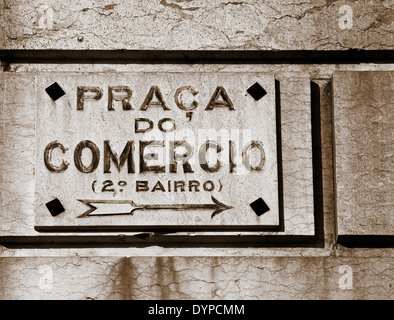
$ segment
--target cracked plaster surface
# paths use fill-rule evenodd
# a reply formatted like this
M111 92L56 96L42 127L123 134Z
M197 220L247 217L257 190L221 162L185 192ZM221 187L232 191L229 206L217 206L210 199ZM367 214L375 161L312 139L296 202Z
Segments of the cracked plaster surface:
M48 0L43 2L37 0L26 3L20 0L3 0L0 6L0 22L3 32L0 36L0 46L4 49L121 49L144 50L332 50L361 49L372 50L393 48L392 32L394 17L392 1L364 0L359 1L329 0L313 0L298 2L283 0L259 1L255 0L241 1L192 1L188 0L126 1L108 2L104 4L80 0L76 2L70 0L60 1ZM43 11L49 7L53 10L51 28L42 27L38 21ZM351 7L351 22L343 16L348 13L339 9L345 5ZM349 21L345 28L341 27L341 20Z
M3 282L2 286L3 299L149 299L326 299L385 299L389 300L393 298L393 267L391 259L380 258L342 258L322 257L318 258L252 257L99 257L56 257L54 258L16 258L0 259ZM343 280L343 276L347 277L347 286L343 287ZM348 271L343 272L341 267Z
M356 73L340 72L334 75L333 79L335 130L337 205L337 210L339 234L369 234L394 235L394 229L393 208L394 204L393 195L394 191L393 174L393 156L394 150L392 140L394 129L394 119L392 109L392 105L394 89L393 80L394 72L364 72Z
M124 249L80 249L83 253L92 257L71 257L76 253L70 249L9 250L0 246L0 264L0 299L150 299L154 298L261 299L393 299L393 287L392 250L372 249L353 249L335 246L327 250L312 248L302 251L293 248L268 250L238 249L221 251L203 249L197 252L214 257L163 257L164 251L169 255L181 255L186 252L153 247L144 250L144 255L152 254L160 257L138 257L138 250ZM339 50L354 48L376 50L393 49L393 1L364 1L316 0L293 2L287 0L267 1L217 1L207 2L184 0L139 1L133 4L123 1L95 4L90 1L40 1L2 0L0 4L0 48L5 49L130 49L155 50ZM0 101L4 103L4 94L15 87L28 93L24 95L7 94L7 110L11 106L12 112L0 110L0 144L7 149L0 164L1 233L9 235L35 235L33 206L34 170L34 115L29 98L32 89L31 76L19 75L7 75L7 85L4 80L4 73L0 73ZM327 214L333 214L332 201L328 190L332 189L332 164L329 157L323 158L324 203L326 230L332 231L326 236L330 243L334 236L332 222L327 221ZM54 9L52 30L40 28L37 21L40 6L45 3ZM341 5L349 5L353 11L353 28L344 30L339 27ZM338 270L344 264L353 269L353 289L341 289L338 282L343 274ZM313 70L309 67L308 72L329 79L333 70L344 66L318 66ZM330 97L321 108L329 108L321 114L326 134L330 134ZM28 72L42 70L42 66L21 65L10 67ZM340 230L349 231L350 224L339 216ZM92 66L60 66L76 70L91 71ZM332 147L330 140L322 141L322 147L326 155ZM52 270L52 282L44 281L47 270ZM290 66L288 69L304 72L307 68ZM266 70L277 72L279 66L268 66ZM239 257L246 253L265 257ZM293 97L290 92L286 101L291 105ZM269 257L269 255L289 255L286 257ZM357 66L368 69L380 66ZM106 66L111 70L124 67ZM217 257L217 253L225 255L238 255ZM28 255L35 257L12 258ZM59 66L51 66L55 70L59 70ZM228 67L211 66L215 69ZM296 258L291 255L305 256Z
M188 250L191 257L182 257L186 251L156 247L144 249L143 257L138 249L57 249L19 249L13 250L1 248L0 269L0 299L221 299L393 299L392 249L353 249L336 246L326 250L314 248L303 250L294 248L282 249L226 249L220 250L214 249ZM34 113L31 109L32 75L23 74L1 73L1 93L8 93L1 112L1 142L9 151L1 165L2 204L6 210L2 210L1 222L6 234L21 235L31 234L34 221L32 183L34 179L33 147L34 141ZM306 104L309 87L299 79L290 81L288 71L277 75L282 85L282 108L290 107L294 102L301 107ZM330 133L330 81L318 80L322 92L322 132ZM325 214L332 212L331 186L332 166L329 156L323 157L324 190L324 201ZM339 283L344 274L339 271L340 266L351 267L353 274L352 288L342 289ZM323 150L332 148L330 139L322 139ZM300 88L300 96L294 95L295 88ZM27 94L12 94L16 89ZM11 188L7 185L13 182L18 182ZM332 228L327 239L334 235ZM303 125L311 121L305 117ZM15 161L15 166L8 166Z

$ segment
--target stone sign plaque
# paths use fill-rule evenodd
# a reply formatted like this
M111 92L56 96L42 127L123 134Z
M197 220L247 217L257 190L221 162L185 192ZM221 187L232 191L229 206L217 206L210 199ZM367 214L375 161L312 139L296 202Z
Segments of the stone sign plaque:
M279 224L276 109L275 111L275 83L273 75L256 73L120 73L69 74L50 73L36 77L36 175L35 196L36 230L98 230L107 231L157 229L226 230L275 230Z

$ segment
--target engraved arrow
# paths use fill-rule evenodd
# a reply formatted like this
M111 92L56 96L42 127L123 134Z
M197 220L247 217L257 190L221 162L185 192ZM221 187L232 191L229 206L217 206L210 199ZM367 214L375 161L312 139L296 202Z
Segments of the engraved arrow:
M135 211L140 210L144 211L153 210L174 210L178 211L191 210L204 210L213 209L212 218L216 215L226 210L233 208L232 206L225 205L212 196L210 197L214 203L202 204L157 204L137 205L134 201L130 200L78 200L90 208L85 212L77 217L80 218L94 216L123 215L133 215ZM113 212L113 205L116 205L120 212ZM120 207L123 210L119 210Z

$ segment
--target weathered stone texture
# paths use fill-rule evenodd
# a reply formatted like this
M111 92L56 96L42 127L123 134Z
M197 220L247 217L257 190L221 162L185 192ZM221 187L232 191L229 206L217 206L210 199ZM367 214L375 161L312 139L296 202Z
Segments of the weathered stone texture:
M180 299L345 299L394 299L392 288L394 284L392 260L383 258L300 258L284 257L278 258L242 257L106 257L4 258L0 259L3 282L3 299Z
M285 230L289 229L304 229L303 234L313 234L314 219L310 213L313 212L312 146L311 131L311 105L310 78L308 74L299 74L297 75L289 73L280 78L280 109L283 174L283 201L284 211L287 216L285 223Z
M31 76L10 75L2 78L1 92L1 126L0 130L1 134L0 188L1 222L0 234L29 234L31 227L34 222L34 169L35 165L34 154L35 135L34 114L34 104L31 99L34 95L34 87Z
M333 81L336 164L337 212L339 234L360 235L366 234L375 235L394 235L394 218L393 214L394 206L393 160L394 150L393 142L394 122L394 116L392 105L394 98L394 72L342 72L334 74Z
M52 59L50 64L4 64L0 76L0 236L10 247L0 247L0 299L327 299L394 299L393 248L347 248L335 243L338 235L393 235L393 114L393 64L316 64L302 65L281 63L266 65L239 64L235 65L202 65L172 64L97 64L58 64ZM107 239L113 237L110 247L100 248L102 234L65 234L41 233L34 230L34 196L36 176L35 155L35 76L49 71L78 73L167 72L264 72L278 79L281 92L282 147L285 232L262 234L267 235L297 235L324 237L325 243L316 241L309 247L297 247L296 243L268 248L244 241L237 247L206 247L201 238L210 233L140 234L106 234ZM67 50L192 50L278 51L290 50L301 56L305 50L380 50L387 55L394 47L393 35L394 9L393 0L268 0L215 1L175 0L98 2L85 0L1 0L0 5L0 49L62 50L64 56L68 56ZM321 90L312 104L316 111L316 98L320 103L319 118L311 119L311 86L311 78ZM161 246L153 241L186 236L191 241L178 247L168 242ZM319 119L321 134L320 151L310 134ZM137 245L133 237L139 237Z
M310 0L301 2L285 0L209 1L172 0L150 1L121 1L114 3L101 4L85 0L73 1L69 0L61 1L50 0L40 1L4 0L0 5L0 31L0 47L6 49L118 49L149 50L342 50L353 48L358 49L392 49L393 7L391 0L366 0ZM53 19L44 20L48 13Z
M135 227L169 226L178 230L189 226L201 228L218 227L230 228L254 226L265 227L279 225L275 106L275 83L273 75L253 73L125 73L96 73L91 75L50 73L43 73L36 77L36 199L36 225L55 229L59 226L75 226L93 229L97 226L125 231ZM93 199L105 201L132 201L139 205L192 205L213 204L211 196L230 207L211 217L216 209L166 210L137 210L129 215L131 204L112 203L112 212L126 212L126 214L114 216L94 216L101 208L84 218L76 218L91 209L76 199ZM93 172L86 174L77 169L72 161L74 148L85 139L91 140L98 148L98 166ZM132 141L134 145L130 162L136 167L133 174L124 167L118 172L112 163L109 172L105 173L103 143L107 139L113 151L120 153L128 141ZM261 157L264 161L261 171L250 171L240 162L242 151L250 141L246 139L260 141L264 145ZM64 160L71 165L63 172L50 172L43 162L44 149L52 141L59 141L68 150L60 157L53 156L53 162ZM160 161L148 161L148 166L157 165L163 168L163 173L145 172L139 168L143 161L138 152L142 143L152 140L162 141L164 145L144 152L156 152ZM171 172L169 148L172 141L184 141L192 150L187 162L190 167L187 171L179 165ZM207 172L199 158L200 148L213 139L220 145L220 152L216 152L220 166L215 172ZM191 120L186 117L187 113L175 104L174 94L186 84L198 92L193 98L197 104ZM120 103L114 102L114 110L108 111L109 86L127 85L132 93L130 104L134 110L123 110ZM83 111L77 109L77 86L94 84L103 90L103 97L97 101L86 101ZM140 108L152 85L156 85L168 109L152 105L145 110ZM206 110L213 93L220 85L231 102L232 107L216 107ZM67 211L53 219L44 203L57 197ZM54 102L44 90L56 80L67 94ZM247 89L257 81L268 93L258 101L247 93ZM250 203L261 197L268 204L269 210L259 217L252 209ZM114 187L114 192L100 192L104 181L113 180L116 186L120 180L127 184L121 188ZM163 118L173 120L175 130L165 134L157 128ZM236 160L231 160L236 168L230 173L229 144L233 140L236 145L231 152L236 153ZM138 132L137 127L147 129L146 122L141 123L137 119L149 119L155 129ZM148 182L148 190L138 191L135 183L142 180ZM203 185L207 180L213 184L212 190L203 190ZM189 181L196 181L199 187L190 187ZM184 183L185 187L178 188L175 181ZM154 188L156 183L161 183L162 189ZM92 181L97 181L93 192ZM177 154L182 151L174 149Z
M0 235L35 235L39 234L34 230L34 202L35 166L34 156L35 148L35 78L33 73L10 73L3 73L4 88L3 92L2 121L2 150L8 150L1 153L1 173L0 186L4 191L1 195L1 217L2 227L0 231ZM287 72L279 76L280 96L280 101L283 172L283 195L284 219L285 225L283 234L290 235L314 235L312 163L310 100L310 76L306 73L299 74Z

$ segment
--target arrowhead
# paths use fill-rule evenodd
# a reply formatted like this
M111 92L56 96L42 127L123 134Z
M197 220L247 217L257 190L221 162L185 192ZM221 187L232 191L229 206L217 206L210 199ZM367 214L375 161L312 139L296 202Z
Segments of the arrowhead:
M212 213L211 218L212 218L218 214L226 210L233 208L232 206L224 205L226 204L222 203L212 196L211 197L212 201L216 204L215 211Z

